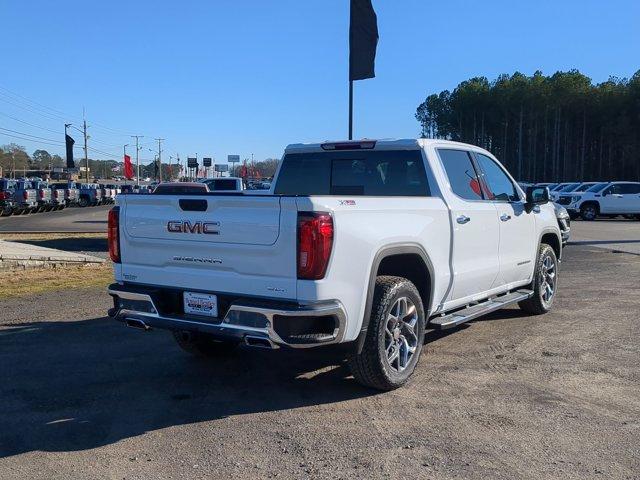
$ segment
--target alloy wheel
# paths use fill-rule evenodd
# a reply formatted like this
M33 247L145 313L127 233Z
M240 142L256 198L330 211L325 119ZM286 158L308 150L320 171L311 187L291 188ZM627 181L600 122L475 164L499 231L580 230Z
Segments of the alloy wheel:
M541 276L541 282L540 293L542 301L547 305L551 303L556 291L556 277L557 271L555 259L551 255L546 254L542 262L540 274Z
M407 297L401 297L395 301L387 316L385 328L385 339L384 344L388 366L393 370L397 372L401 372L407 368L417 349L418 345L417 325L418 323L418 312L412 300Z

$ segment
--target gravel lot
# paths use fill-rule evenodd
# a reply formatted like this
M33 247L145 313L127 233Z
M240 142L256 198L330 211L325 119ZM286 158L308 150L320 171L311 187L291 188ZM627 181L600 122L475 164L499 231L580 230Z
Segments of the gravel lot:
M640 479L640 256L583 246L567 248L562 270L561 288L554 312L542 317L523 317L517 309L505 310L444 335L429 334L427 347L413 380L406 388L383 394L359 387L335 353L245 351L231 358L203 363L182 353L166 332L143 333L125 328L103 317L110 301L103 291L88 289L3 301L0 313L0 477L4 479L281 478L597 478Z

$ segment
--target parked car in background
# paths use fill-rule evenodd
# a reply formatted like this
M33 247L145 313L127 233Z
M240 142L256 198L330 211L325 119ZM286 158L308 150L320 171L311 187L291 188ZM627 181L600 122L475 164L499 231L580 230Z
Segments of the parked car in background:
M79 191L79 196L78 205L81 207L94 206L100 204L102 200L102 192L96 184L79 183L77 182L74 184Z
M78 204L79 200L80 192L77 186L76 182L68 181L66 182L57 182L53 184L50 184L50 187L61 189L63 189L65 194L66 206L74 206Z
M565 245L568 243L570 236L570 225L571 221L570 216L566 209L561 205L554 202L553 204L556 216L561 234L562 244Z
M0 181L0 216L8 216L13 214L14 208L14 200L16 185L16 181L2 178Z
M49 188L51 192L51 203L54 210L59 210L63 209L67 206L66 191L63 184L57 184L49 184Z
M14 213L15 215L30 213L34 212L38 210L37 191L34 189L31 181L23 179L17 180L15 185L14 206Z
M52 199L51 201L52 194L51 190L46 182L41 181L37 180L30 180L32 187L36 192L37 207L37 211L42 212L47 211L51 211L53 208Z
M602 215L607 215L611 216L622 215L633 216L640 219L640 182L618 182L598 183L585 191L578 194L568 194L559 198L559 204L565 206L570 215L576 216L579 215L584 220L593 220Z
M561 192L567 191L571 191L575 188L576 188L581 184L578 182L572 182L574 183L561 184L557 186L552 190L550 190L550 197L552 201L556 201Z
M244 190L244 185L242 179L237 177L217 177L219 178L205 179L200 182L207 185L210 191L240 191Z

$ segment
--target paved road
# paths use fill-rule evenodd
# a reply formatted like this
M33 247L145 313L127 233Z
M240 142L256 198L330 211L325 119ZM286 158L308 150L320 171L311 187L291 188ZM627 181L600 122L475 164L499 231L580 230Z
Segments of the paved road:
M396 392L378 393L356 385L338 355L311 351L293 352L244 351L235 356L211 361L196 360L179 350L168 333L131 331L102 316L111 303L103 291L85 290L3 301L0 317L0 477L4 480L90 478L94 479L309 478L492 478L635 479L640 471L640 321L640 257L584 246L567 249L561 272L561 289L553 313L540 317L525 317L516 309L502 311L445 335L431 334L412 383Z
M99 207L73 208L68 208L61 211L57 211L16 216L6 217L0 217L0 233L17 232L81 232L85 233L106 232L107 226L107 213L111 206L97 206Z
M640 255L640 221L626 220L600 220L589 222L577 220L571 223L571 236L570 243L573 245L582 245L619 251Z

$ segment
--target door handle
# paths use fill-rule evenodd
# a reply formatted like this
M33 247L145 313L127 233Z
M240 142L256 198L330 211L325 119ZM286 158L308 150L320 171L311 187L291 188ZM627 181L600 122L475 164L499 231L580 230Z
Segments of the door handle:
M500 220L504 222L509 221L511 218L511 216L505 213L500 216Z
M459 215L456 220L458 224L464 224L468 223L471 219L472 218L465 216L467 215Z

